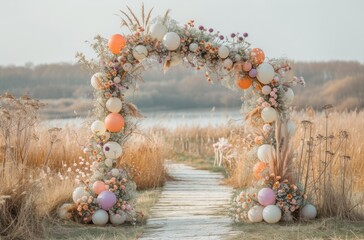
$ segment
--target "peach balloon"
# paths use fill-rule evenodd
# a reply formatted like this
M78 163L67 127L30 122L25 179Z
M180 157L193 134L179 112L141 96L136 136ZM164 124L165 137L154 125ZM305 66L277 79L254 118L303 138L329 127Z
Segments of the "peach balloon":
M125 124L123 116L118 113L110 113L105 119L105 125L106 129L110 132L117 132L121 131L124 127L124 123Z
M248 72L252 69L252 64L251 63L247 61L248 62L244 62L243 65L242 69L243 67L243 71Z
M257 48L253 48L251 52L250 57L251 61L256 65L258 65L264 62L265 56L264 52L261 49Z
M93 190L96 195L97 193L97 195L106 190L107 190L106 188L106 184L102 181L98 181L94 182L93 186Z
M261 175L263 171L267 168L267 164L263 162L259 162L255 164L253 168L253 173L256 178L256 179L260 179L264 176Z
M125 38L121 35L119 34L116 34L112 35L108 42L108 46L110 50L113 54L119 54L121 50L125 47L126 43L126 42Z
M246 76L240 79L236 80L236 83L237 87L241 88L242 89L248 89L252 84L252 79L249 77Z

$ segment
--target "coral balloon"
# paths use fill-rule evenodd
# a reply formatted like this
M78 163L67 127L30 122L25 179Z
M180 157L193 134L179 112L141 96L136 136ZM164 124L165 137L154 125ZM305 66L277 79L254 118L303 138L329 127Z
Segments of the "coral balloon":
M243 71L248 72L252 69L252 64L251 63L247 61L248 62L244 62L242 67L243 69Z
M243 77L243 78L236 81L237 88L238 87L242 89L248 89L252 84L252 80L251 78L246 76L247 77Z
M121 35L119 34L116 34L112 35L108 42L108 46L110 50L113 54L119 54L121 50L125 47L126 43L126 42L125 38Z
M255 164L253 168L253 173L256 178L256 179L260 179L264 176L261 175L263 171L267 168L267 164L264 162L259 162Z
M276 197L274 191L270 188L262 188L258 193L258 201L261 205L266 206L271 205L276 203Z
M257 48L253 48L251 52L250 57L251 61L256 65L258 65L264 62L265 56L264 52L261 49Z
M93 186L93 190L96 195L97 193L97 195L106 190L107 190L106 188L106 184L102 181L98 181L94 182Z
M124 127L124 123L125 124L123 116L118 113L110 113L105 119L105 125L106 129L110 132L117 132L121 131Z

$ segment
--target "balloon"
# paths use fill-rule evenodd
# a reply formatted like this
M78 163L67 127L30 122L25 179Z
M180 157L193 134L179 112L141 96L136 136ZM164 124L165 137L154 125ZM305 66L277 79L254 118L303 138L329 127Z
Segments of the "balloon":
M272 129L271 125L269 124L264 124L263 127L263 131L267 133L268 132Z
M120 77L115 77L113 80L114 83L120 83L121 81Z
M77 201L82 199L82 197L87 196L85 197L89 197L90 194L85 190L84 191L84 187L78 187L73 191L72 198L75 203L77 203Z
M261 49L257 48L253 48L250 55L251 61L256 65L258 65L264 62L265 55L263 51Z
M107 159L106 158L104 162L107 167L112 167L113 165L113 160L108 158Z
M116 34L112 35L108 42L108 46L110 50L113 54L119 54L121 50L125 47L126 43L126 42L125 38L121 35L119 34Z
M107 142L103 147L103 151L106 157L111 159L115 159L119 158L122 154L122 150L121 145L115 142Z
M111 175L115 177L117 177L119 175L120 171L118 169L114 168L111 170Z
M263 213L264 207L262 206L253 206L248 212L248 218L251 222L255 223L264 221L263 220Z
M102 181L97 181L95 182L94 182L92 187L95 194L97 194L97 195L106 190L107 190L106 188L106 184Z
M270 206L266 206L263 211L263 219L268 223L273 224L279 222L281 218L282 214L282 213L279 207L275 205L268 205Z
M247 61L248 62L244 62L243 65L243 71L249 72L252 68L252 64L251 63Z
M266 107L262 110L261 115L261 116L264 122L269 123L270 123L275 121L277 117L277 113L275 109L271 107Z
M129 72L131 69L132 71L132 65L129 63L124 63L126 64L122 64L124 65L122 66L124 71ZM143 49L142 51L144 51ZM148 54L147 52L146 54Z
M249 77L246 76L240 79L236 80L236 82L235 82L237 86L238 87L242 89L248 89L252 84L252 79Z
M113 192L109 191L103 191L98 195L97 200L99 204L100 208L105 209L103 210L108 210L113 207L117 200L116 196Z
M256 69L252 69L249 71L249 75L251 78L255 78L257 75L257 70Z
M147 48L143 45L137 45L137 46L133 48L132 54L134 58L140 61L144 59L148 56L148 52Z
M105 125L106 129L110 132L117 132L121 131L124 127L125 124L124 119L122 115L118 113L110 113L105 119Z
M106 128L104 122L100 121L101 120L98 120L94 121L91 125L91 131L95 134L99 136L104 135L106 131Z
M58 216L62 219L70 219L72 216L71 212L69 210L72 208L73 204L68 203L64 203L57 211Z
M264 84L269 84L273 79L275 74L274 69L271 64L267 63L261 63L257 68L257 77L260 82Z
M263 176L261 175L263 171L267 168L267 164L265 162L261 162L261 161L257 163L256 163L253 168L253 173L256 178L256 179L260 180Z
M288 104L291 104L293 102L294 98L294 93L292 89L291 88L287 88L286 92L285 92L283 97L284 101Z
M230 59L228 58L223 61L223 65L225 68L229 68L232 67L233 63L234 62Z
M302 209L301 212L302 216L306 219L311 219L309 220L315 219L317 215L317 211L315 207L316 206L314 206L310 204L306 204Z
M119 98L113 97L112 97L108 99L106 103L106 107L108 110L109 111L113 113L117 113L120 112L120 111L122 107L122 102Z
M269 95L271 92L272 91L270 86L266 85L262 87L262 93L265 95Z
M262 188L258 193L258 201L261 205L266 206L271 205L276 203L276 197L274 191L270 188Z
M166 48L171 51L173 51L177 49L180 45L180 38L178 34L174 32L169 32L165 34L163 38L163 43Z
M104 210L102 209L100 209L96 211L95 212L92 217L92 222L96 225L102 226L107 224L106 223L108 222L109 217L108 213Z
M271 156L275 156L275 151L274 147L268 144L264 144L260 146L259 145L257 152L258 159L263 162L265 162L267 163L271 157Z
M95 88L93 89L99 90L103 88L103 86L102 82L106 82L107 80L107 79L104 73L102 73L98 72L100 73L96 73L92 76L91 81L91 85Z
M198 48L198 44L196 43L192 43L189 45L189 49L192 53L193 52Z
M110 217L110 222L114 225L119 225L123 224L126 220L126 217L127 219L125 212L124 214L120 214L116 213L118 214L111 214Z
M218 54L220 58L224 59L228 57L230 52L229 48L225 46L220 46L218 50Z
M151 37L160 41L162 40L164 36L167 32L167 27L165 25L158 23L153 25L152 26L150 30L150 33Z

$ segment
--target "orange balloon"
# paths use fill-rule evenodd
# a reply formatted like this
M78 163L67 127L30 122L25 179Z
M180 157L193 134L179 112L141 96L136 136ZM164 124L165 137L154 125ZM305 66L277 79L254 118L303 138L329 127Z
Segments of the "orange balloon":
M244 89L248 89L252 84L252 79L250 77L246 76L240 79L236 80L236 84L239 88Z
M256 179L260 179L264 176L261 175L263 171L267 168L267 164L263 162L259 162L255 164L253 168L253 173L256 178Z
M105 119L105 125L106 129L110 132L117 132L121 131L124 127L124 123L125 124L123 116L118 113L110 113Z
M257 48L253 48L251 52L250 57L251 61L256 65L258 65L264 62L265 56L264 52L261 49Z
M106 188L106 184L102 181L98 181L94 182L93 186L93 190L96 195L97 193L97 195L106 190L107 190Z
M119 34L116 34L112 35L108 42L108 46L110 50L113 54L119 54L121 50L125 47L126 43L126 42L125 38L121 35Z

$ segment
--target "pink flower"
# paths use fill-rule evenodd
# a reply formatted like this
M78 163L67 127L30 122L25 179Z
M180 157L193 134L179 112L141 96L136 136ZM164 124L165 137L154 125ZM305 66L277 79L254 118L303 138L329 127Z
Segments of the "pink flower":
M263 102L262 105L264 108L272 106L267 102Z
M274 97L276 94L275 90L274 92L273 90L271 93L270 91L270 96Z

